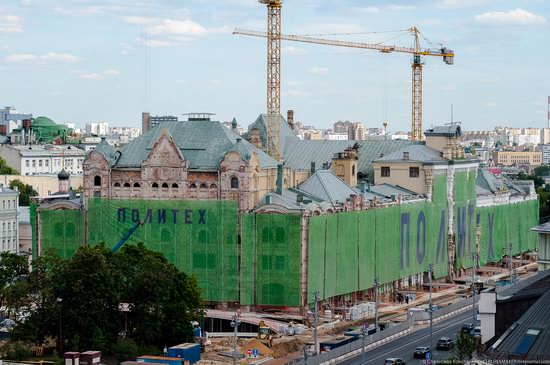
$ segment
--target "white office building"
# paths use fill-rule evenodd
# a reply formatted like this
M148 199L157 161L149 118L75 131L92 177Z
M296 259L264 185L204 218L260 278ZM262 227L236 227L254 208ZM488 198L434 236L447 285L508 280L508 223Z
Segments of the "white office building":
M19 192L0 186L0 252L6 252L18 253L18 240L19 242L18 233L18 202Z
M86 126L86 135L90 136L94 135L99 136L104 136L109 134L110 132L109 124L104 122L100 122L102 123L87 123Z
M63 145L40 145L22 146L2 145L0 148L0 154L9 166L19 171L20 175L57 174L63 169L71 174L82 175L82 163L85 157L85 151L75 146Z

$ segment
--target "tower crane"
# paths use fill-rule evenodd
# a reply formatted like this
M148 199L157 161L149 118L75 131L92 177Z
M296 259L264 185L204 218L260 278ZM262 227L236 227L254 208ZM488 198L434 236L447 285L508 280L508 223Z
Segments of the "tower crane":
M280 140L280 82L281 50L281 16L282 0L259 0L260 3L267 5L267 32L263 34L267 39L267 148L268 154L278 161L281 161Z
M422 141L422 68L424 63L422 59L423 56L433 56L442 57L444 62L449 65L454 64L454 52L442 46L438 49L422 48L420 45L420 36L423 36L415 26L407 30L414 36L414 47L406 47L400 46L336 40L296 35L287 35L278 33L277 39L280 47L280 39L284 40L352 48L369 49L376 50L383 53L407 53L413 55L412 66L412 126L411 130L412 140L417 141ZM236 28L232 34L268 38L268 116L269 114L269 95L277 95L277 105L279 105L280 87L280 73L275 74L269 70L269 60L276 64L280 72L280 58L277 60L269 57L275 57L269 50L270 39L274 38L273 33L267 33ZM260 2L270 2L267 0L260 0ZM278 88L276 91L270 89L270 85L272 89Z

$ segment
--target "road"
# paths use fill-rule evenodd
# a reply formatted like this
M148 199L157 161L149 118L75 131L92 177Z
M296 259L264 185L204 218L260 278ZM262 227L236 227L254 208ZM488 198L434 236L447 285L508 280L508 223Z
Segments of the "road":
M429 330L429 326L413 332L407 335L369 351L365 352L366 365L383 365L385 358L396 357L403 359L406 364L425 364L425 360L415 359L412 357L414 349L418 346L428 346L430 341ZM472 321L472 312L469 310L445 320L439 322L433 325L433 342L432 359L437 360L448 359L451 355L450 351L436 350L435 346L439 337L450 337L455 339L463 324ZM344 365L361 365L361 353L357 356L338 363Z

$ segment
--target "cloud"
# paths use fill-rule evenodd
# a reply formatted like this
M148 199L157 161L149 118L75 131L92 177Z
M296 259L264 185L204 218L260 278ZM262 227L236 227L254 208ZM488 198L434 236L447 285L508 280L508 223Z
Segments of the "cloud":
M316 74L320 75L323 74L327 74L329 72L329 68L325 67L312 67L310 70L310 71L312 74Z
M21 17L11 14L6 14L4 15L0 15L0 34L10 34L19 33L23 32L22 19Z
M293 80L288 80L290 81L286 81L286 84L292 86L296 86L304 84L302 83L304 82Z
M138 16L123 16L119 19L123 22L127 24L136 25L145 25L150 24L153 20L146 17Z
M361 11L369 13L379 13L380 11L381 10L377 7L373 6L370 6L366 7L360 8L360 12Z
M283 47L282 49L282 53L285 55L305 55L309 53L307 51L303 49L290 46L286 47Z
M95 80L97 81L104 80L108 77L113 76L117 76L121 73L117 70L113 69L107 69L99 73L97 72L89 72L78 70L74 70L69 73L74 74L77 78L85 80Z
M399 11L407 11L416 10L417 8L416 6L412 5L406 5L390 4L392 5L388 5L387 8L388 10Z
M113 5L109 6L105 5L98 5L94 6L74 7L66 7L68 6L60 7L55 7L53 10L55 13L66 16L71 16L80 17L98 15L106 14L110 14L124 10L124 8L120 6Z
M311 96L311 93L305 91L299 90L289 90L285 92L284 91L284 96L291 97L306 97Z
M79 60L78 57L72 55L67 53L59 53L50 52L41 55L33 54L13 54L5 57L5 61L11 63L33 63L56 62L74 62Z
M519 8L506 12L488 12L478 15L474 16L474 21L481 24L504 25L523 25L542 24L546 23L546 19L539 15L534 14Z
M441 0L437 5L437 7L444 9L466 8L469 7L478 7L483 5L487 3L489 1L487 0Z
M150 34L161 35L177 35L196 36L200 36L204 35L208 33L207 29L198 23L191 20L180 20L164 19L158 24L153 26L148 30Z
M498 106L498 104L494 102L490 102L486 104L486 107L492 108Z
M21 5L23 6L27 6L31 5L32 1L33 0L21 0Z
M103 74L109 76L117 76L121 73L117 70L113 69L107 69L103 71Z

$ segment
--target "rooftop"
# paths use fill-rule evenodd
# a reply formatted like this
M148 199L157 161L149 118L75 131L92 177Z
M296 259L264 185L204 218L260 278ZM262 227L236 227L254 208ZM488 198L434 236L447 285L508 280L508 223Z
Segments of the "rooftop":
M443 163L448 161L447 159L441 156L441 152L427 146L418 144L414 144L385 155L375 160L377 162L385 161L386 162L398 162L413 161L425 163ZM404 157L405 153L408 153L408 159Z

